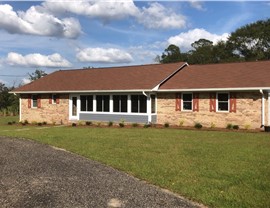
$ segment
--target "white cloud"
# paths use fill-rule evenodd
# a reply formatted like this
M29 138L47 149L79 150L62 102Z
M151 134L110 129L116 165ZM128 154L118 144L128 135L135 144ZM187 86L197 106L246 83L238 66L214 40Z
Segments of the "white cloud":
M177 14L170 9L166 8L162 5L158 3L151 3L149 7L148 8L144 7L142 9L140 13L137 17L139 23L143 24L145 27L153 29L161 29L178 28L182 28L186 26L186 20L184 16Z
M103 63L129 63L133 60L132 56L128 53L124 51L118 50L120 49L110 48L84 48L86 49L79 50L76 56L79 61L84 62Z
M25 84L27 84L31 82L30 79L26 78L23 78L22 81L23 86Z
M203 3L199 1L190 0L189 2L191 6L192 7L198 10L204 11L206 9L204 8L203 7Z
M72 1L68 0L66 1L47 1L42 4L45 9L54 14L60 14L71 13L79 15L82 15L94 18L100 18L105 21L116 19L122 19L129 16L134 16L140 11L135 5L132 0L118 1L120 0L111 0L101 1L97 0L89 1Z
M20 66L39 67L70 67L71 65L71 63L67 60L63 58L60 54L56 53L47 56L36 53L32 54L29 54L24 56L18 53L12 52L10 52L6 58L5 61L8 65L15 66Z
M183 32L176 36L171 37L167 40L168 44L172 44L176 45L180 47L181 51L185 51L191 49L191 44L196 41L203 38L211 41L215 44L219 41L222 40L227 40L227 39L229 35L228 33L225 33L221 35L213 34L209 32L204 29L200 29L196 28L197 29L190 30L187 32Z
M71 38L77 38L81 33L81 27L79 21L73 18L67 18L59 19L54 16L43 11L42 7L38 7L33 6L29 8L26 12L21 11L17 12L14 11L12 6L8 5L9 4L0 5L0 28L3 29L12 34L28 34L44 36L51 36Z

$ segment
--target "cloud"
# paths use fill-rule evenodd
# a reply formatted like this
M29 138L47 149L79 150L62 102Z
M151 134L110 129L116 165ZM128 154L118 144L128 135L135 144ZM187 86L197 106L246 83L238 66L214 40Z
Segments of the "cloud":
M79 61L84 62L103 63L129 63L134 60L133 59L132 56L128 53L124 51L118 50L120 49L110 48L84 48L86 49L79 50L76 56Z
M144 7L142 9L140 13L138 14L137 19L139 23L143 24L146 28L155 29L169 29L174 28L172 29L182 28L186 26L186 20L184 16L182 15L177 14L170 9L166 8L162 5L158 3L150 3L148 8Z
M191 44L196 41L203 38L212 41L215 45L218 41L223 40L227 40L227 39L229 35L228 33L225 33L221 35L213 34L209 32L204 29L200 29L196 28L197 29L190 30L187 32L183 32L176 36L171 37L167 40L168 44L173 44L179 46L182 51L190 50L191 48Z
M66 1L47 1L41 4L43 7L50 12L56 15L60 14L71 13L90 17L95 18L99 18L105 21L113 20L118 19L122 19L129 16L134 16L140 11L131 0L120 1L118 0L112 0L100 1L96 0L90 1L72 1L68 0Z
M201 11L205 11L205 8L203 8L203 3L199 1L190 0L189 2L191 7L195 8L196 9Z
M24 56L18 53L13 52L9 52L7 56L5 60L5 61L8 65L15 66L20 66L39 67L68 67L72 66L70 62L63 58L60 54L56 53L47 56L39 54L40 53L29 54Z
M66 18L60 19L48 13L44 12L42 7L38 7L33 6L29 8L26 12L21 11L17 12L14 11L12 6L8 4L0 5L0 29L3 29L12 34L27 34L43 36L50 36L72 38L77 38L81 33L81 27L79 21L73 18Z
M106 1L77 1L79 2L65 1L58 2L52 1L47 1L41 4L45 9L55 15L61 15L69 13L86 16L92 18L98 18L105 22L127 18L132 17L145 27L152 29L170 29L181 28L185 27L186 23L185 17L183 15L177 14L172 10L165 7L159 3L150 3L148 7L143 7L142 9L136 6L132 0L123 1L115 0L110 0Z
M24 78L23 77L22 82L23 85L27 84L31 82L29 78Z

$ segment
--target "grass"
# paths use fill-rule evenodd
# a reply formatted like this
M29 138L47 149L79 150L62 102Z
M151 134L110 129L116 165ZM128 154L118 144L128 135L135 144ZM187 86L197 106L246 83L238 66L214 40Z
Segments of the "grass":
M200 202L211 207L269 207L270 203L270 134L263 133L223 132L168 129L142 128L73 128L69 127L53 128L39 130L35 127L28 126L19 128L30 128L32 131L15 131L16 126L2 126L0 128L0 135L29 138L46 144L53 145L101 162L126 172L139 178L177 193L195 201Z

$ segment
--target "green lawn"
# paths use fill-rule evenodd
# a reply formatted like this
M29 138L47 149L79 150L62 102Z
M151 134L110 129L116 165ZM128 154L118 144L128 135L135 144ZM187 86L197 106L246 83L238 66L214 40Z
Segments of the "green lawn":
M0 135L29 138L44 143L56 146L112 166L151 183L170 190L195 201L200 202L211 207L270 207L270 133L265 133L221 132L171 129L116 128L70 127L50 128L41 130L34 127L25 126L19 128L30 128L30 130L22 131L14 131L19 126L6 126L2 125L0 128Z

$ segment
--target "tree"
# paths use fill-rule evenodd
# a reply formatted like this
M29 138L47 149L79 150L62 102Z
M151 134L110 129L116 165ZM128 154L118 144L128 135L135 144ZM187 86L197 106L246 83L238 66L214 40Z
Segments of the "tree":
M227 42L228 42L234 53L244 58L244 60L248 61L253 60L265 60L270 59L270 19L266 19L268 20L261 20L254 23L248 24L244 26L239 28L234 32L231 34Z
M162 54L160 59L160 63L172 63L182 61L182 59L180 49L179 47L172 44L167 47L169 48L166 48Z
M9 88L4 85L6 84L0 83L0 113L4 115L10 114L8 115L14 115L18 114L19 108L19 99L17 95L11 94L8 92L10 91L15 88L13 87Z
M46 72L42 70L36 69L35 72L31 73L33 74L28 73L29 77L30 82L31 81L34 81L41 78L42 77L46 76L48 74Z
M200 40L196 41L190 45L196 50L192 50L190 51L190 55L188 59L188 62L192 64L200 64L213 63L213 42L209 40L205 39L198 39Z

